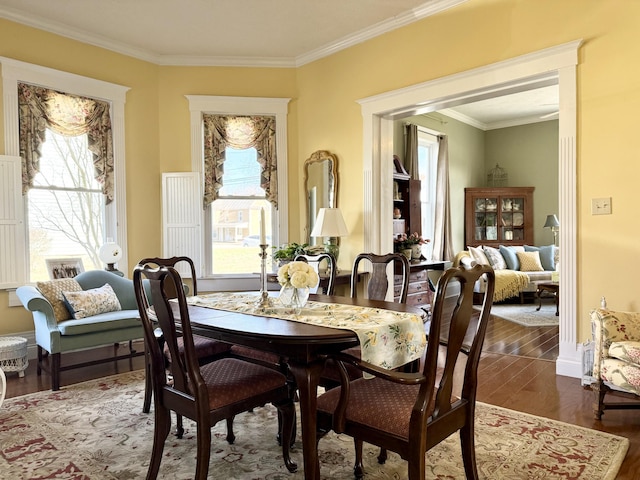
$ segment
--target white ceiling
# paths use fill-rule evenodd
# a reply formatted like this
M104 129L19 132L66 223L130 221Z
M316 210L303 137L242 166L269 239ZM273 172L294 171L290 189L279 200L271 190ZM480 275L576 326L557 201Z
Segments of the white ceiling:
M293 67L300 66L457 5L467 0L178 0L23 0L0 0L0 17L161 65L215 65ZM441 112L485 130L514 124L514 118L528 119L520 123L540 121L539 117L558 110L557 86L459 106Z

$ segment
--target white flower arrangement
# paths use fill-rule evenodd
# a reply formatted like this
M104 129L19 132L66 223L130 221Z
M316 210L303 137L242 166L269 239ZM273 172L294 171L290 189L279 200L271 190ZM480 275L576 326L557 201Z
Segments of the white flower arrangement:
M314 287L319 283L319 278L317 273L308 263L300 261L294 261L284 265L279 268L277 276L280 285L285 285L288 283L297 288Z

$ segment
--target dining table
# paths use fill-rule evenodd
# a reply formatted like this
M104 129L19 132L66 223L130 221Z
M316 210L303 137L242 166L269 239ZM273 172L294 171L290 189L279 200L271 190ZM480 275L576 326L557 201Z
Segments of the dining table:
M426 338L417 333L420 329L424 334L423 309L389 301L375 301L366 299L315 294L310 295L307 307L313 305L313 309L304 308L297 313L278 308L277 298L269 300L269 308L254 307L230 309L220 303L221 294L188 297L188 307L193 333L226 342L275 353L286 359L298 390L305 479L315 480L320 478L317 439L317 403L318 387L326 356L363 343L369 348L392 342L399 345L409 337L410 348L400 348L400 357L393 353L394 360L391 364L384 360L375 362L388 368L396 368L398 363L410 363L420 358L426 344ZM337 328L323 324L326 312L349 310L356 312L350 315L358 324L363 317L367 321L380 318L409 320L413 333L407 333L395 324L385 326L394 338L390 339L387 332L371 343L371 330L354 331L344 324ZM389 358L388 350L384 357Z

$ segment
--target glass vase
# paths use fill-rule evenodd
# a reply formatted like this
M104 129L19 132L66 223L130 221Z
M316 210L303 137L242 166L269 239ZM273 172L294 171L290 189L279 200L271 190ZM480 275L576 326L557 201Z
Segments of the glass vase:
M289 283L282 286L279 296L279 300L282 305L293 310L296 314L300 313L302 308L306 305L310 292L309 287L299 288L294 287Z

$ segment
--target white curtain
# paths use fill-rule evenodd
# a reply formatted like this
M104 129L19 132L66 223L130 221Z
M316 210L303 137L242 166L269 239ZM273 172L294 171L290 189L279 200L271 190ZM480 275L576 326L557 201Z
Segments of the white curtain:
M448 138L444 134L438 137L439 142L436 187L436 200L434 234L432 256L433 260L437 260L449 261L453 259L454 255L451 230L451 209L449 187L449 179Z

